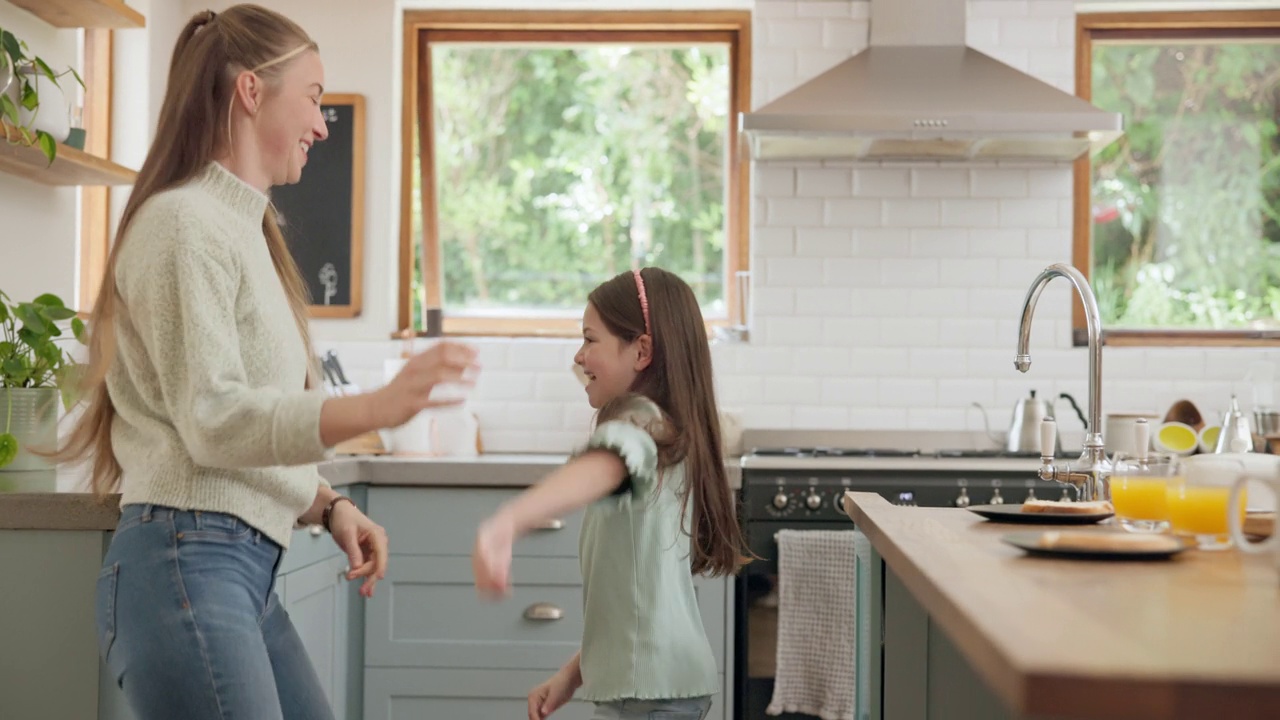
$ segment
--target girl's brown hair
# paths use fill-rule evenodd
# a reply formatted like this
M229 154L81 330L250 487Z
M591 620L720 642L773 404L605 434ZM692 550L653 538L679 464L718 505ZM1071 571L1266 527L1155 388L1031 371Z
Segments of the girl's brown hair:
M685 508L692 502L688 532L692 540L692 572L714 576L732 574L746 559L745 543L737 518L736 502L727 482L709 346L698 301L691 287L676 275L657 267L640 270L648 306L653 359L632 384L631 391L654 401L664 413L664 429L655 434L662 469L684 462L686 482L680 493ZM611 333L628 344L646 333L646 324L635 275L628 270L597 287L587 298ZM599 419L603 421L624 412L628 398L623 397L601 407Z
M230 113L234 99L236 77L243 71L253 71L270 86L292 59L307 50L319 48L300 26L279 14L256 5L241 4L220 13L202 11L191 18L177 40L171 61L167 86L153 142L141 168L121 218L91 318L88 369L80 388L87 404L63 447L53 456L60 461L78 461L93 457L89 485L98 496L117 490L122 472L111 443L111 427L116 414L105 380L116 353L115 319L126 310L119 296L115 273L118 256L129 226L141 206L157 193L186 184L202 172L220 153L230 152ZM310 339L306 316L307 290L280 229L274 209L269 203L261 223L272 261L284 287L302 341L310 352Z

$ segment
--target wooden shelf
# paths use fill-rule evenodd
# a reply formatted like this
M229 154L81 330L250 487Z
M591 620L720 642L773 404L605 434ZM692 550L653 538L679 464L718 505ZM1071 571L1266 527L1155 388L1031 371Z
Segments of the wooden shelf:
M61 28L112 28L116 29L145 27L145 17L120 0L8 0L11 4L26 10L53 26Z
M0 134L0 171L50 186L105 186L132 185L138 173L123 166L65 145L58 145L56 158L51 166L39 148L10 144ZM8 133L14 133L13 128L4 127Z

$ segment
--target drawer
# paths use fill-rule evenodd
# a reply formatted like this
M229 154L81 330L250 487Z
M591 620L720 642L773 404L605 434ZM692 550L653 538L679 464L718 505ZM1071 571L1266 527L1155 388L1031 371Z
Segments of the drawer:
M364 717L370 720L421 720L425 718L447 718L451 720L514 720L527 717L527 695L529 690L547 679L553 671L513 671L422 669L375 669L367 669L365 676ZM572 701L551 716L554 720L588 720L593 714L593 704L582 701ZM723 675L720 679L721 692L713 697L713 704L706 720L727 720L732 714L723 701L726 689Z
M482 601L477 596L469 557L428 557L393 555L386 579L381 582L375 596L366 602L366 667L423 667L469 669L526 669L555 671L580 647L582 628L582 591L578 562L570 558L521 558L514 562L512 596L498 602Z
M471 555L478 525L503 503L520 493L518 489L393 488L374 487L369 490L369 516L387 530L393 553L404 555ZM547 528L534 531L518 541L514 549L515 556L577 558L582 516L580 511L550 523Z
M329 534L319 525L293 530L290 546L281 562L279 573L284 574L316 563L342 553ZM339 493L350 496L348 488L337 488Z

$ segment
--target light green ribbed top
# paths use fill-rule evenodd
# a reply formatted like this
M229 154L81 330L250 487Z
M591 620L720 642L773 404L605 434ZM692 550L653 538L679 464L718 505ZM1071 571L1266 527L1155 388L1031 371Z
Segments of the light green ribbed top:
M322 481L314 464L328 456L318 431L324 392L305 389L309 349L304 347L261 228L268 197L213 162L192 181L149 198L138 210L123 239L115 274L124 309L114 324L118 353L105 381L117 414L111 429L114 452L122 468L122 504L145 503L234 514L287 548L296 519L312 504Z
M638 402L628 418L602 423L591 436L586 449L610 449L624 460L629 474L629 486L622 493L602 499L587 508L580 540L580 555L584 586L584 630L581 655L582 699L598 702L632 699L668 699L709 696L718 691L718 678L712 649L704 631L696 599L690 567L690 538L681 528L683 513L679 495L685 481L683 465L664 469L659 483L657 447L645 428L662 417L657 407L648 401Z

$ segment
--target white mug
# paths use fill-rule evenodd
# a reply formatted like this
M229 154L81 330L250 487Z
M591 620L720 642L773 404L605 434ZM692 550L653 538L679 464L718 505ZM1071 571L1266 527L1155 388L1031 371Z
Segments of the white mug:
M1234 544L1244 552L1253 554L1271 552L1278 572L1280 572L1280 532L1274 531L1271 536L1260 542L1251 542L1244 536L1242 514L1231 509L1240 507L1241 494L1250 480L1267 485L1275 496L1280 498L1280 476L1272 476L1267 478L1251 477L1246 475L1236 479L1232 487L1228 505L1228 522L1229 532Z

